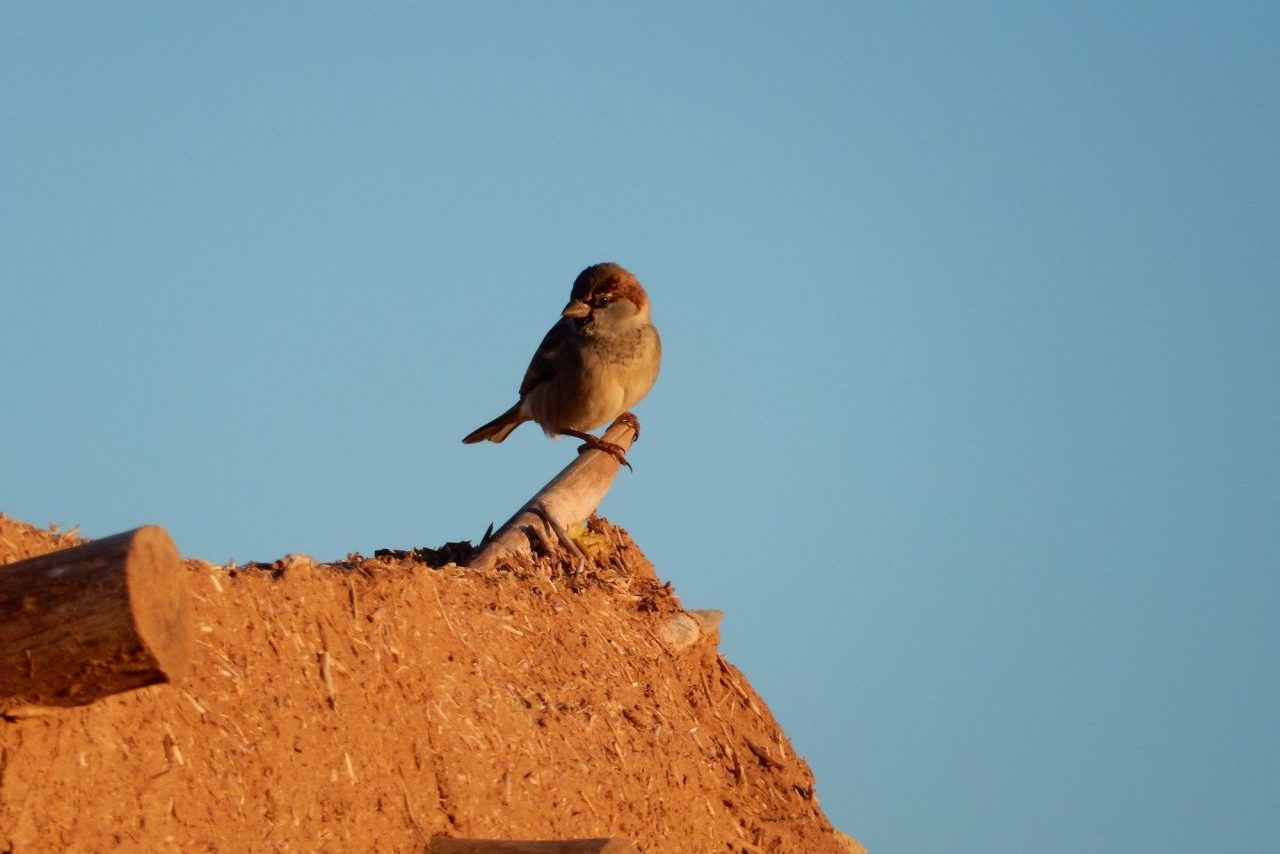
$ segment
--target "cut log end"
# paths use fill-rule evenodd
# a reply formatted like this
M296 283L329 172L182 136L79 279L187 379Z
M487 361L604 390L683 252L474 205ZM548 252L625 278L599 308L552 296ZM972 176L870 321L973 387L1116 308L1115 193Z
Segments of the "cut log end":
M132 547L128 548L126 574L130 604L138 637L154 659L158 670L164 674L166 681L171 681L188 672L192 651L191 608L187 580L176 545L164 530L156 526L145 526L132 532Z

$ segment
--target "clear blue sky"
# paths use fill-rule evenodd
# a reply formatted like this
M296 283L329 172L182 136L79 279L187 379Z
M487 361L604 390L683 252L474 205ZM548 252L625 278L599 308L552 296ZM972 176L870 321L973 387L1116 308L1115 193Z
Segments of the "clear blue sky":
M645 432L603 512L630 530L689 607L725 609L723 651L752 678L817 773L819 797L833 821L884 854L1280 851L1280 7L1273 3L845 4L448 4L6 4L0 14L0 442L0 511L102 535L150 521L166 525L186 553L217 560L271 559L295 550L324 558L480 536L574 454L526 426L503 445L461 446L460 437L510 404L529 356L584 265L609 258L631 267L649 287L666 348L664 375L639 410Z

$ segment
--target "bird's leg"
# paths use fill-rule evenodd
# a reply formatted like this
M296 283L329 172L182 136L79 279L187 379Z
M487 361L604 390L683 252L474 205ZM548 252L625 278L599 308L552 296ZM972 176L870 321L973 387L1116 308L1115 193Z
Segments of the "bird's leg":
M585 432L569 429L562 429L561 433L580 439L585 443L577 449L581 453L589 448L605 452L613 456L622 465L626 466L629 470L633 470L631 465L626 459L624 450L618 445Z
M615 423L622 423L631 427L635 434L633 441L638 441L640 434L640 423L634 413L625 410L615 421Z

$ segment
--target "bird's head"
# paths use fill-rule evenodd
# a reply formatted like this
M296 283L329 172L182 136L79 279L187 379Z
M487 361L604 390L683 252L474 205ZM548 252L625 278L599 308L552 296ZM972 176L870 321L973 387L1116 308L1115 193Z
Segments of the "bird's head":
M634 275L618 264L606 262L590 266L581 272L574 282L569 302L561 313L563 317L571 319L576 327L583 331L616 331L638 323L649 322L650 308L646 292Z

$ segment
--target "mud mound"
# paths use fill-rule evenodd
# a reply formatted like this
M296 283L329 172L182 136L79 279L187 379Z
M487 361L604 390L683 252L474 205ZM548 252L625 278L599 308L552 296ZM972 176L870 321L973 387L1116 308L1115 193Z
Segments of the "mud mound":
M192 675L179 684L149 688L76 709L29 713L0 722L0 851L422 851L432 835L507 838L628 837L647 852L839 852L852 850L830 827L815 800L813 776L741 673L716 653L714 636L676 653L657 638L663 621L682 607L624 531L598 519L578 538L589 558L576 566L554 554L483 573L425 562L440 553L388 553L323 565L298 556L238 569L188 561L198 635ZM42 531L0 516L0 564L71 545L75 536Z

